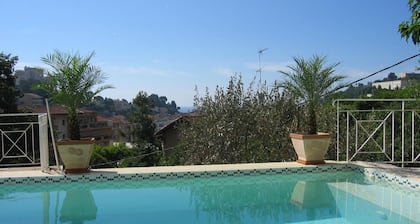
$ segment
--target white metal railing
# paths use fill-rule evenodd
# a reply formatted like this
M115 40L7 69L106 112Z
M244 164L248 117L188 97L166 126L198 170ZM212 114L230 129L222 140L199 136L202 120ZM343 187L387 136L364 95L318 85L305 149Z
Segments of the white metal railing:
M356 160L371 160L378 162L401 163L403 167L405 163L420 163L420 110L417 99L342 99L335 100L333 104L336 108L336 144L337 160L344 160L348 162ZM367 104L368 109L354 109L355 103L363 103ZM378 106L385 109L374 109L375 104L383 104ZM341 153L345 153L344 157Z
M40 165L43 171L47 171L49 167L48 132L48 124L47 113L41 114L0 114L0 145L1 149L0 160L0 166L4 167L30 165Z

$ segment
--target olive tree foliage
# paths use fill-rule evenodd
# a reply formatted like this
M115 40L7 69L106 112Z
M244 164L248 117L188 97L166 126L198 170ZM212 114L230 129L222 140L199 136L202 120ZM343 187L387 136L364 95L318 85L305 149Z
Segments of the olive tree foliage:
M269 88L265 82L257 84L253 81L246 89L240 75L236 75L230 78L228 88L217 87L213 96L207 88L205 95L199 96L198 91L193 102L198 116L181 129L181 142L182 148L181 163L190 164L231 163L277 161L288 161L296 158L288 136L289 132L296 128L294 116L298 113L296 106L291 98L279 92L277 88Z

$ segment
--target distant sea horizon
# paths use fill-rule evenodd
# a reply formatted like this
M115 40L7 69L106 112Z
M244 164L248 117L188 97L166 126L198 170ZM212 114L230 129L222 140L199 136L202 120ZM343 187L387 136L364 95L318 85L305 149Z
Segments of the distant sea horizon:
M181 113L189 113L193 111L194 110L194 106L180 106L180 109L178 111Z

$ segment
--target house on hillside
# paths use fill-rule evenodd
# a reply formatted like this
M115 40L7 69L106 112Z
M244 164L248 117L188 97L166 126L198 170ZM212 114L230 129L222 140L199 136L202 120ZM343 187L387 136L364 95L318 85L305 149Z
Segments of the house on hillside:
M394 90L401 89L407 87L410 81L420 81L420 74L418 73L401 73L400 76L400 78L396 80L387 81L375 82L372 83L372 87L379 89L385 89Z
M79 109L80 133L82 138L91 137L95 138L97 144L106 145L110 144L112 141L113 132L112 127L109 127L106 122L98 122L96 118L97 118L97 112L83 109ZM56 105L52 105L49 109L54 132L57 139L62 139L69 138L68 113L64 107ZM47 110L45 106L30 107L32 113L47 113Z
M116 116L106 117L98 116L97 119L98 122L102 122L106 123L108 127L112 127L112 142L132 142L131 129L131 125L126 118L126 117L119 115L114 115Z
M18 106L28 106L26 107L35 106L41 106L45 104L44 99L45 98L41 96L33 93L24 93L23 96L18 99Z
M193 120L199 117L199 116L193 113L189 113L191 114L184 114L180 115L165 125L161 127L155 132L155 136L161 140L162 148L163 152L170 152L171 149L179 145L179 126L182 124L187 124Z

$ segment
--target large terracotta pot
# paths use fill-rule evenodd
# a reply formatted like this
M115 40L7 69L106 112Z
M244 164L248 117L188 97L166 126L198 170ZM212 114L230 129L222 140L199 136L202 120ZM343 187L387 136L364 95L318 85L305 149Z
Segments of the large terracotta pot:
M89 172L89 165L94 146L95 138L90 138L92 139L70 140L69 139L59 140L57 143L58 150L61 158L64 164L65 172L68 173L84 173Z
M329 146L331 137L329 133L307 134L294 133L290 133L290 137L292 141L295 151L298 157L297 162L302 164L309 165L325 164L324 158Z

